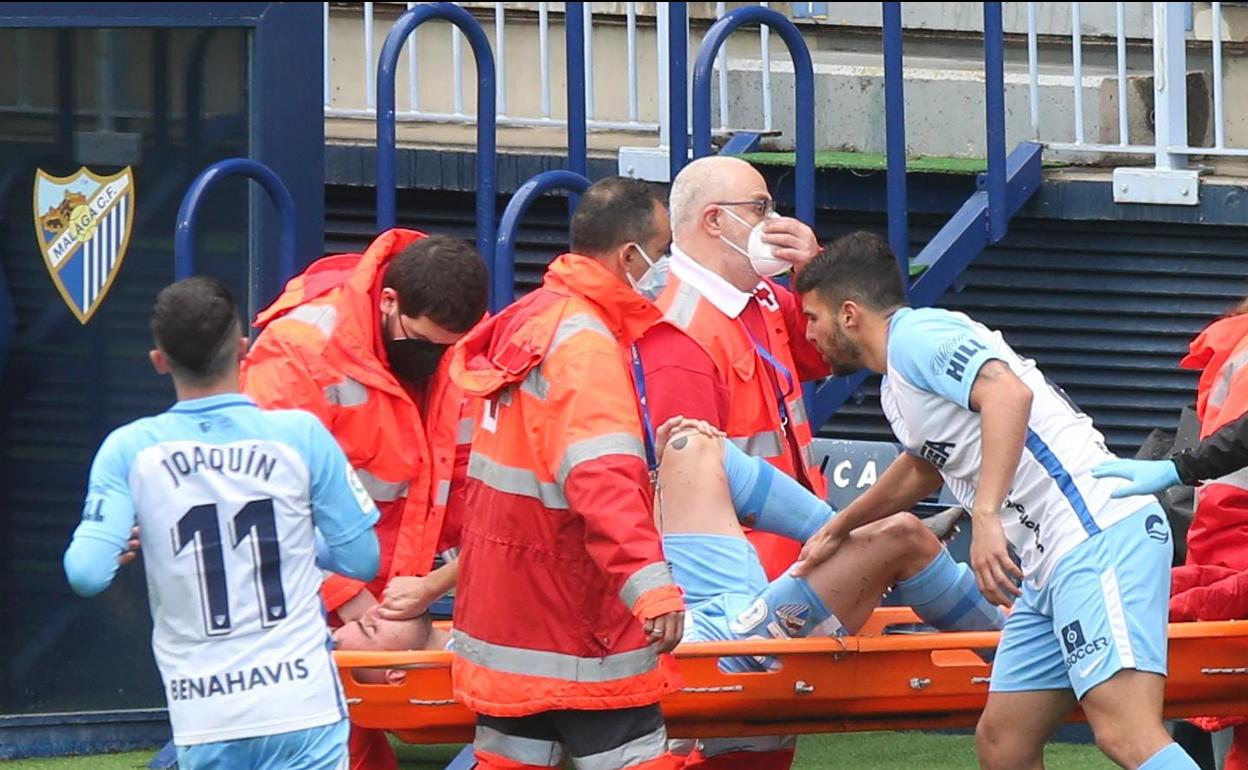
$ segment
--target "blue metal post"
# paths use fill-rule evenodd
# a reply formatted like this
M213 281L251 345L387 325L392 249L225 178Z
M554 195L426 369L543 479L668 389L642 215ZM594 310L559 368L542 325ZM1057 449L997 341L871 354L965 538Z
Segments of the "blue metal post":
M189 187L182 200L177 217L174 249L175 279L180 280L194 275L196 263L195 253L196 245L197 219L202 201L207 192L220 181L232 176L245 176L259 183L276 207L280 227L278 261L280 283L284 283L295 273L296 255L296 216L293 198L284 183L267 165L245 158L231 158L214 163L199 174ZM254 316L255 308L249 308L249 318Z
M984 28L986 123L988 216L988 243L995 243L1005 236L1008 226L1008 219L1006 195L1006 170L1003 59L1002 7L1000 2L986 2L984 6Z
M669 20L669 79L668 83L670 150L669 160L670 178L673 182L688 161L688 111L687 107L688 59L688 39L686 32L688 8L686 2L670 2L668 6Z
M754 23L766 25L779 35L787 46L794 64L796 100L795 110L796 141L795 195L797 217L813 227L815 222L814 115L814 89L813 66L809 50L796 26L783 15L767 8L754 6L737 8L718 20L708 31L698 51L694 68L693 101L693 126L694 158L711 154L711 107L710 92L711 76L716 55L730 34L742 25Z
M883 37L885 88L887 167L887 210L889 243L898 261L903 277L903 285L909 286L908 204L907 197L906 156L903 54L903 41L900 2L884 2L883 7Z
M584 178L588 176L587 154L586 73L584 23L584 2L570 2L566 4L565 20L567 63L568 169ZM568 208L569 220L573 216L580 196L570 190Z
M514 300L514 249L520 221L534 200L552 189L563 189L582 194L590 185L590 181L581 174L565 170L553 170L540 173L528 180L515 192L500 218L496 244L497 248L498 268L492 277L491 310L496 312Z
M457 26L469 41L477 66L477 127L476 196L477 247L487 266L494 272L494 228L496 209L496 85L495 64L490 43L483 29L468 11L452 3L443 2L416 6L398 18L385 41L378 64L377 89L377 228L379 232L394 227L396 222L396 125L395 111L396 75L399 55L406 40L422 24L431 19L443 19Z

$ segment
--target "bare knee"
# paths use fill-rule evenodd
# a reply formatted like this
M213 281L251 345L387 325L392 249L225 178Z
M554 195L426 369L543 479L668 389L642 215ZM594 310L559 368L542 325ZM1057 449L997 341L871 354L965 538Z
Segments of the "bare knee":
M696 471L722 470L723 462L723 452L719 439L709 437L703 434L690 430L676 435L669 440L663 455L662 466L677 471L698 470Z
M901 512L888 517L876 523L877 531L890 546L900 552L922 558L924 564L931 560L942 547L939 541L917 516L911 513Z
M1043 755L1043 747L1028 746L1015 735L1011 734L1009 727L1003 720L995 719L986 714L978 722L975 733L977 756L981 770L1025 770L1036 767L1042 767Z
M1141 729L1141 725L1126 717L1097 720L1092 726L1095 743L1106 756L1123 767L1138 767L1167 745L1171 740L1160 720L1152 729Z
M1098 748L1108 757L1121 765L1134 766L1140 762L1129 763L1129 758L1138 752L1134 750L1132 731L1115 722L1104 722L1094 727L1093 732L1095 742Z

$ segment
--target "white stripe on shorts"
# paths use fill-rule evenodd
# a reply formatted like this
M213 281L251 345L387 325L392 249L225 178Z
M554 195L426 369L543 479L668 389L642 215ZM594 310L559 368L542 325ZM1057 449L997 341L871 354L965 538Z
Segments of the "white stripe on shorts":
M1111 632L1119 659L1119 663L1122 668L1134 668L1136 664L1130 638L1115 569L1111 568L1101 573L1101 585Z

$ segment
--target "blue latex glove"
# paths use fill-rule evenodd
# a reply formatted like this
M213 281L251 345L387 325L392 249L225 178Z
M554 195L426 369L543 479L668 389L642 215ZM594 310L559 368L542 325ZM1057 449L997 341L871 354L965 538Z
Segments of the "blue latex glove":
M1181 483L1175 464L1169 460L1150 461L1126 459L1105 462L1092 469L1093 478L1115 477L1125 479L1131 482L1120 486L1110 496L1114 498L1156 493Z

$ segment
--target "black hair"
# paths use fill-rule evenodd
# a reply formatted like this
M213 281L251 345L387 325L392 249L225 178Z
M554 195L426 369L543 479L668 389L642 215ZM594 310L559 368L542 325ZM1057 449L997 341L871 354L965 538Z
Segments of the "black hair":
M488 295L488 277L484 262L473 246L460 239L443 235L432 235L414 242L393 258L384 273L383 287L394 289L397 295L399 310L403 315L413 318L426 316L437 325L453 333L465 333L481 319L486 310Z
M666 206L666 196L661 186L641 180L619 176L601 179L589 187L582 196L572 220L570 228L570 248L573 253L594 257L605 256L621 245L630 242L644 242L655 236L655 203Z
M229 290L221 281L207 277L191 277L166 286L157 296L150 318L150 328L157 347L165 353L175 376L193 383L204 383L216 380L237 362L237 341L242 333L236 306Z
M908 304L906 290L898 263L886 240L877 234L865 231L857 231L840 237L806 265L799 274L794 287L801 295L815 290L828 304L838 304L846 300L853 300L876 311L886 312Z

